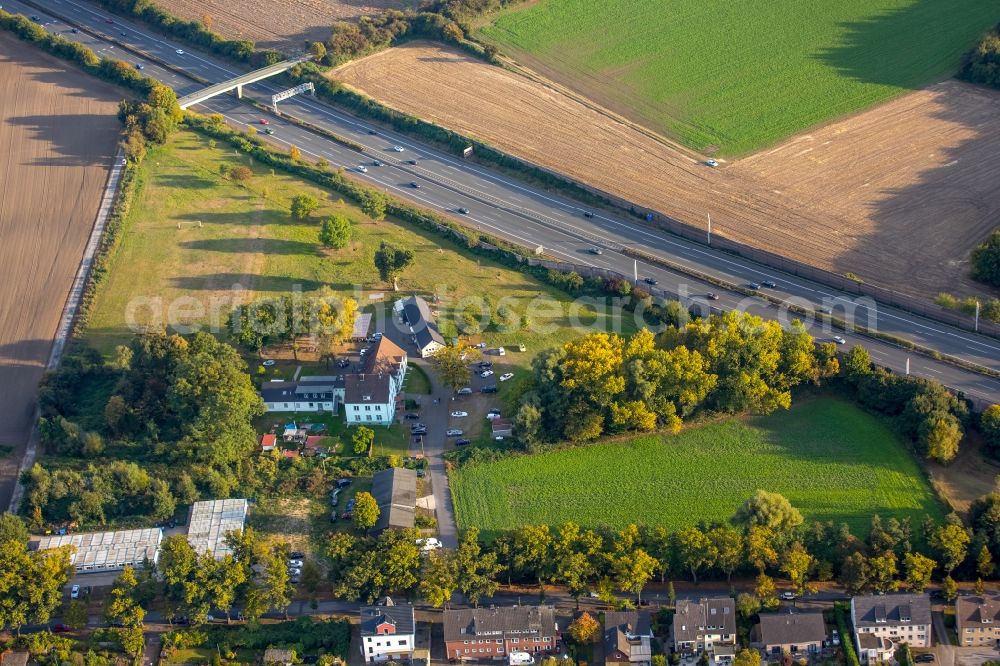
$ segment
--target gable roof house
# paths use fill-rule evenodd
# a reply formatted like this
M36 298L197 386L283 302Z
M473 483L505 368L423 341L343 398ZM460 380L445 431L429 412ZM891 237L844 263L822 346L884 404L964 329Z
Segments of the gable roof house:
M344 399L346 421L350 424L381 424L388 425L393 422L402 391L402 387L408 365L407 353L383 335L378 341L367 358L362 372L358 374L350 374L345 377L345 386Z
M379 516L372 532L378 534L387 529L402 529L414 527L415 521L416 489L416 471L406 468L391 468L377 472L373 477L372 494L379 508Z
M964 647L972 646L977 647L985 646L992 647L997 646L1000 639L1000 594L977 596L959 596L956 600L956 627L960 645Z
M760 613L760 623L753 628L753 644L761 649L766 656L780 657L785 654L812 653L819 652L826 638L826 629L822 612L783 612L779 613Z
M871 595L853 597L851 601L851 617L855 632L854 639L861 663L877 663L891 660L899 643L904 642L915 648L925 648L931 646L931 614L929 597L925 594L890 594L877 596Z
M605 664L632 664L638 666L648 666L651 662L651 643L652 635L650 615L647 611L610 612L605 613L604 630Z
M409 326L413 341L417 348L422 358L430 357L445 345L445 340L435 325L433 316L427 303L423 298L415 295L399 300L395 307L400 312L405 324Z
M533 655L550 652L555 649L558 638L558 627L553 606L521 606L499 607L446 610L444 614L444 638L447 659L452 660L471 661L504 659L513 652L523 652Z
M411 661L415 645L415 628L414 609L411 604L396 605L391 598L387 597L382 605L367 606L360 608L360 622L361 652L366 663L379 663L389 661Z
M338 403L344 399L344 375L324 376L303 377L296 381L270 381L262 384L260 394L267 412L324 412L337 413Z
M730 597L724 598L703 598L696 601L681 600L677 601L673 624L674 651L685 653L696 653L707 652L716 663L729 662L734 650L724 648L734 646L736 639L735 601Z

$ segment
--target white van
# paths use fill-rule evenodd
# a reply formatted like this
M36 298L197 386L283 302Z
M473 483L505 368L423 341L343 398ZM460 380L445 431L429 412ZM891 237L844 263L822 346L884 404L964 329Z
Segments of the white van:
M527 666L535 663L534 657L529 653L521 651L514 651L509 654L509 666Z
M506 352L504 348L505 347L499 347L497 351L498 355L501 356L505 356Z

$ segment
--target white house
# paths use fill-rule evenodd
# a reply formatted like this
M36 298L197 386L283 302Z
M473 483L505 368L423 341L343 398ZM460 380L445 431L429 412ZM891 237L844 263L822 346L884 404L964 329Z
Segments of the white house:
M383 605L362 607L360 613L361 652L366 663L379 663L389 661L399 662L412 660L415 643L415 623L413 606L409 604L397 605L387 596Z
M277 380L263 383L260 393L267 412L324 412L337 413L338 405L344 400L345 390L345 380L343 375L325 376L303 377L296 381L285 381Z
M368 356L362 373L346 375L344 383L344 391L345 419L348 424L376 424L387 425L393 422L407 368L407 354L387 337L382 337Z
M723 598L703 598L699 600L678 600L673 621L674 650L679 653L692 654L709 653L710 661L719 664L730 662L734 653L737 631L735 613L735 602L731 597Z
M905 642L912 648L926 648L931 646L931 614L929 597L925 594L892 594L875 596L857 596L851 599L851 617L855 632L854 638L859 658L862 663L871 664L891 661L900 643Z
M446 345L443 337L437 328L427 302L422 298L415 295L397 302L394 307L410 330L412 342L416 345L422 358L431 356Z

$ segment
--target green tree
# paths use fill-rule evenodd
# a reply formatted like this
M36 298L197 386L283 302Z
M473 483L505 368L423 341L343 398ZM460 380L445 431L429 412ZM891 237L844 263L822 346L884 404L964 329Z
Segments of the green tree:
M477 528L469 527L463 536L455 553L455 562L457 569L457 579L459 589L473 605L477 607L481 597L492 597L500 586L497 577L504 567L498 563L496 552L483 552L479 543L479 532Z
M326 247L336 249L342 249L349 243L352 231L352 226L350 221L345 215L336 215L323 220L319 235L319 240Z
M145 610L137 603L136 594L138 583L134 569L127 565L115 581L106 603L105 612L105 617L109 623L119 623L125 627L141 627L145 616Z
M938 527L932 534L930 540L930 546L936 550L939 555L942 566L946 574L950 576L953 570L965 561L967 549L971 539L965 528L958 522L950 522Z
M974 249L970 256L972 267L972 277L977 280L991 285L995 287L1000 287L1000 229L992 233L985 241Z
M134 662L138 662L143 653L145 646L145 640L142 626L118 628L115 633L124 652L133 658Z
M386 591L396 591L405 592L415 587L419 581L419 575L421 567L421 559L420 550L416 542L420 534L415 530L386 530L378 538L377 544L378 558L382 571Z
M322 571L314 560L308 559L303 564L301 575L301 582L302 586L309 594L312 600L316 600L316 594L322 582Z
M450 345L437 350L430 359L431 365L441 382L453 391L468 386L471 376L470 365L481 357L478 351Z
M0 516L0 543L5 543L10 541L22 544L26 546L30 538L30 534L28 529L21 518L15 514L9 513L2 513Z
M374 443L375 434L373 430L365 426L359 426L356 430L352 437L353 450L356 455L365 455L369 454Z
M949 602L953 602L958 594L958 589L957 584L953 578L949 575L947 575L942 579L941 590L942 596Z
M872 374L872 361L869 352L863 347L859 345L854 345L847 353L844 358L843 368L849 380L856 382L862 378Z
M979 576L983 578L989 578L992 574L994 570L994 566L991 554L988 547L984 544L980 549L977 559L977 567L976 569Z
M714 565L726 574L727 581L731 581L732 573L743 563L744 553L744 542L742 534L734 528L729 526L722 526L711 529L706 535L711 543L715 558Z
M746 535L747 561L758 570L758 574L763 574L768 567L773 566L778 563L778 554L774 547L775 533L771 528L763 525L750 524L747 529Z
M398 291L398 280L403 271L414 262L415 256L411 250L398 248L382 240L379 248L374 252L374 262L381 279L385 282L391 283L394 291Z
M290 205L290 213L293 219L304 220L308 218L319 206L319 201L313 196L306 194L300 194L292 197Z
M380 510L374 497L369 492L359 492L355 497L355 506L353 512L353 520L356 526L361 530L367 530L373 528L378 520L380 514Z
M871 567L867 558L861 552L853 552L845 558L841 568L840 582L844 587L847 594L853 596L861 593L868 588L871 577Z
M761 655L759 651L744 648L736 654L732 662L732 666L760 666L761 662Z
M454 554L449 551L444 552L430 551L425 558L419 588L421 596L433 607L440 608L448 604L458 586L458 574Z
M935 561L919 553L915 553L911 552L906 554L904 558L905 582L908 589L916 593L922 593L931 582L933 572L936 565Z
M988 452L995 457L1000 453L1000 405L994 404L985 409L982 413L980 419L980 427Z
M733 522L738 525L754 526L754 525L766 527L780 533L788 531L802 524L803 518L800 512L781 494L759 490L744 503L733 517Z
M735 600L737 611L744 619L749 620L760 611L761 607L760 599L756 595L747 593L739 593Z
M81 629L87 626L88 618L87 608L84 604L77 600L71 600L62 615L63 622L70 627L74 629Z
M871 574L871 584L876 593L883 594L895 591L898 587L898 581L896 581L897 569L897 562L895 554L891 551L872 557L869 561Z
M615 580L622 589L636 595L637 600L641 603L641 594L644 587L654 576L659 565L656 560L642 549L637 549L629 553L626 553L617 558L614 563Z
M552 575L552 556L553 540L548 525L526 525L516 529L513 534L513 542L512 563L515 569L524 574L533 576L540 587Z
M313 59L320 61L326 57L327 51L326 46L320 41L313 41L309 47L309 52Z
M799 594L803 594L807 585L809 572L814 563L814 559L799 542L795 542L783 555L780 564L780 569L794 586Z
M772 578L762 573L756 578L755 585L755 594L764 607L768 608L776 606L778 602L777 598L776 587Z
M287 613L287 609L292 599L293 588L291 584L287 564L289 549L287 543L281 543L263 547L257 561L262 565L263 569L259 576L260 582L258 587L253 590L259 595L258 605L263 608Z
M387 196L379 192L364 191L360 202L362 211L372 220L379 221L384 219L387 211L389 200Z
M714 550L711 541L698 527L689 527L681 530L675 534L675 550L679 564L691 573L693 582L698 583L698 572L712 565L715 558Z
M960 424L954 416L949 414L926 421L921 429L920 436L926 447L928 458L944 464L951 462L958 453L963 434Z

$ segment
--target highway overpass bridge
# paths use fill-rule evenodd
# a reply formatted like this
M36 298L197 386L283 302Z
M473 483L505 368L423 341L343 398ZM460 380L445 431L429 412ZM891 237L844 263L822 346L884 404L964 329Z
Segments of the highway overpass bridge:
M208 86L203 89L185 96L178 100L181 109L185 109L219 95L235 90L238 97L242 98L242 87L284 72L296 65L311 60L310 56L301 56L273 64L213 85Z

